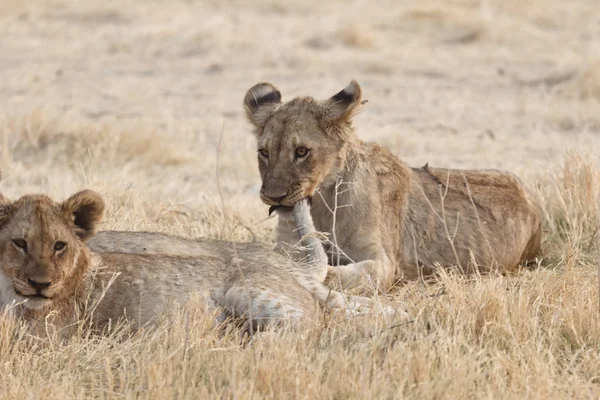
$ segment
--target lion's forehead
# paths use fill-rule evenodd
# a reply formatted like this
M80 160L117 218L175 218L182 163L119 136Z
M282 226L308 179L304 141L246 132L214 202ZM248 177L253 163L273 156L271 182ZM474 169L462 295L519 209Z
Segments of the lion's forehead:
M269 147L273 151L284 151L289 150L298 145L309 145L311 142L320 141L322 134L319 126L315 119L307 120L279 121L274 121L266 128L264 133L258 141L259 147Z
M53 202L47 201L43 198L37 199L27 199L17 204L17 209L5 229L13 235L18 235L30 239L51 239L68 235L70 231L63 216L61 215L60 210Z
M322 114L321 110L313 101L309 102L303 101L296 101L299 99L295 99L281 106L273 112L266 125L267 128L271 127L280 129L285 128L296 128L310 125L317 126Z

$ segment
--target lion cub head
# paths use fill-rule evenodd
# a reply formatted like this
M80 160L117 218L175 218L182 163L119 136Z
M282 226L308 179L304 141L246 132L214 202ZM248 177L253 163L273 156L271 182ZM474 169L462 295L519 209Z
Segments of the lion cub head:
M350 121L361 105L361 89L356 81L352 81L347 87L327 100L318 101L310 97L297 98L282 104L280 92L270 83L260 83L249 89L244 99L244 106L248 120L255 126L254 132L257 138L259 168L262 180L261 199L265 204L290 206L302 198L312 196L315 190L325 181L333 181L344 164L344 147L354 138Z
M89 256L84 241L93 234L104 210L104 203L100 195L87 189L74 195L62 203L57 203L43 195L27 195L14 202L4 199L0 204L0 299L3 303L22 302L26 308L37 309L48 306L57 301L73 294L86 271Z

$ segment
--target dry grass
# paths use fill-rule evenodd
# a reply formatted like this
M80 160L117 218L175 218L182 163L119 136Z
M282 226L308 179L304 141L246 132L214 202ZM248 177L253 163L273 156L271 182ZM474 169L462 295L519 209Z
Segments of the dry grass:
M279 86L285 99L304 93L324 97L336 93L353 78L358 79L369 102L355 121L361 138L379 141L412 165L502 168L518 173L536 191L544 210L544 244L540 268L508 277L497 276L466 278L447 273L436 285L408 284L382 300L406 305L414 319L408 323L366 317L347 320L330 315L305 332L264 334L243 348L235 332L217 333L200 305L193 303L166 316L159 328L127 338L117 332L109 338L90 337L83 331L67 343L29 337L19 322L0 314L0 398L491 398L600 398L600 321L598 287L598 209L600 186L600 96L598 92L599 20L596 0L566 2L477 0L427 1L334 2L257 0L252 2L132 1L125 7L117 0L27 2L6 0L0 8L0 99L0 169L3 174L2 193L11 199L30 192L45 192L59 199L87 186L103 193L109 205L103 229L155 230L189 236L205 236L236 240L270 241L273 224L259 198L254 142L242 115L241 102L245 89L265 79ZM216 148L224 122L225 132L219 163L224 210L216 186Z

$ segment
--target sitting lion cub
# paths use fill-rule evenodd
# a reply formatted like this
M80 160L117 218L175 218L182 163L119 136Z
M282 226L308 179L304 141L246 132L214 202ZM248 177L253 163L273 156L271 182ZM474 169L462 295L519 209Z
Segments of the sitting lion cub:
M258 163L262 181L260 195L263 202L272 206L290 206L300 199L312 196L313 200L311 212L316 228L330 234L331 243L327 249L330 256L329 280L351 286L372 283L371 287L384 290L401 280L409 280L434 273L436 266L456 266L464 273L514 270L520 263L533 259L541 246L541 217L539 209L516 177L508 173L491 170L458 170L424 167L415 169L409 167L384 148L374 143L361 142L353 131L352 118L361 106L361 87L353 80L347 87L327 100L318 101L311 97L299 97L282 104L280 92L270 83L260 83L249 89L244 100L246 115L255 128L258 147ZM279 218L278 241L286 242L293 225L289 219Z
M43 324L47 316L52 316L54 325L59 329L68 327L83 318L88 318L95 330L100 331L126 317L133 327L143 326L151 322L174 301L182 304L192 294L198 294L210 308L222 310L221 319L229 316L243 320L250 331L287 322L296 325L302 319L315 315L318 302L334 308L350 306L340 293L333 292L313 276L326 276L320 270L327 268L319 265L318 254L304 267L260 244L213 241L193 250L193 241L188 241L190 250L182 255L127 252L98 243L99 251L90 251L86 243L93 235L104 210L104 202L99 194L88 190L77 193L60 204L43 195L27 195L13 202L3 197L0 203L0 304L6 305L30 322ZM157 242L177 248L185 239L160 235ZM294 213L311 215L304 200L294 208ZM128 232L117 232L113 238L126 237ZM361 298L354 298L354 305L361 303ZM134 233L129 238L143 237Z

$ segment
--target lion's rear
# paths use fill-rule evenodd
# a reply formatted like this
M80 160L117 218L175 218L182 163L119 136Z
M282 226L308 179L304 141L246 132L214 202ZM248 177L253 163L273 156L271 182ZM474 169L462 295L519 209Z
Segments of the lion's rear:
M409 213L413 219L408 234L415 236L422 245L418 249L420 261L427 265L437 262L443 265L460 265L467 274L476 270L485 271L496 268L502 271L514 269L523 261L531 259L539 250L541 239L541 219L539 209L518 178L509 173L492 170L459 170L437 169L426 167L413 170L414 180Z

